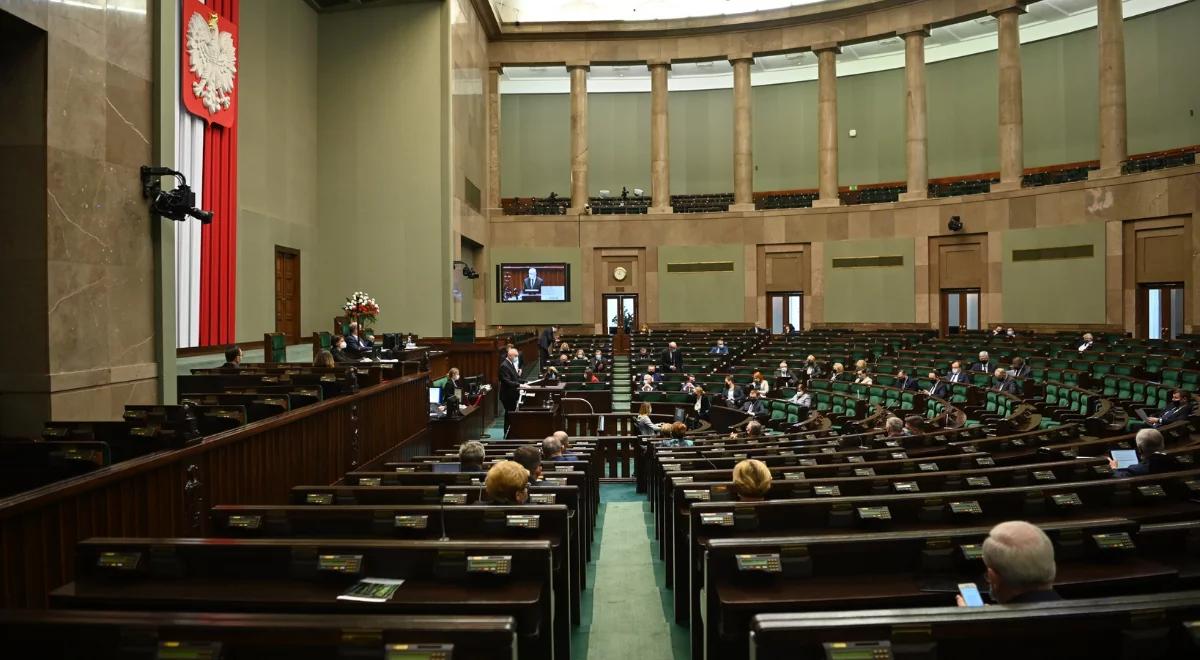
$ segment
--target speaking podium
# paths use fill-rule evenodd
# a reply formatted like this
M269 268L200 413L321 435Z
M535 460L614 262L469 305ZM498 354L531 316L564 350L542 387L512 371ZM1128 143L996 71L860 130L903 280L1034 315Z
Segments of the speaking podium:
M540 301L542 297L542 293L540 288L535 289L524 289L522 293L521 299L528 301Z

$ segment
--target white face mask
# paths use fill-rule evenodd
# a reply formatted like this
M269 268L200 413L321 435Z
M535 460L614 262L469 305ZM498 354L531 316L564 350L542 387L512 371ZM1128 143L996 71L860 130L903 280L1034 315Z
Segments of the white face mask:
M953 368L952 371L953 374L958 374L960 371L960 369L958 368Z
M345 342L340 342L338 345L339 350L344 350L346 347L347 346Z

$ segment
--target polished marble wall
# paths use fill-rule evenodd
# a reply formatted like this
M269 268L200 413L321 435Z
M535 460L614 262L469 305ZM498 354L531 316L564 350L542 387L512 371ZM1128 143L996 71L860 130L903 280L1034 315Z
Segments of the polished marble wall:
M149 0L81 0L69 4L42 0L0 0L0 10L45 32L47 57L45 132L46 181L42 187L28 189L28 195L39 197L45 190L45 213L27 228L39 236L29 239L25 257L28 270L45 269L45 303L32 306L29 314L9 319L29 335L45 335L45 361L20 363L18 373L4 373L2 390L21 394L1 396L3 411L0 432L37 432L47 415L57 419L118 419L125 403L151 403L157 398L157 366L155 360L155 291L152 224L141 194L138 169L152 158L152 4ZM39 336L30 343L30 351L42 351Z

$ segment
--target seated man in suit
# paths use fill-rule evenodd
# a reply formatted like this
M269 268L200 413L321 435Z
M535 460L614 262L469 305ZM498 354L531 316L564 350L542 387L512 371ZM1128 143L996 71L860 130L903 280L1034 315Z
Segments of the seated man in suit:
M1164 438L1158 430L1151 428L1145 428L1137 432L1135 439L1139 462L1124 468L1119 468L1116 460L1110 456L1108 459L1110 467L1114 470L1113 476L1119 478L1145 475L1150 474L1150 456L1164 448Z
M1025 378L1029 376L1029 368L1022 357L1013 357L1012 365L1009 371L1009 376L1016 378Z
M1090 333L1084 333L1082 337L1082 341L1079 345L1077 349L1080 354L1088 350L1093 346L1094 342L1094 336Z
M753 415L756 417L766 415L766 409L757 389L751 389L749 397L743 404L741 410L745 413Z
M971 366L971 371L976 372L989 373L993 373L994 365L991 363L989 353L986 351L980 351L977 362Z
M726 376L724 380L724 387L721 392L720 397L724 400L726 405L730 407L740 407L744 397L743 389L737 385L731 376Z
M709 353L715 355L728 355L729 349L725 344L723 339L718 339L716 345L710 349Z
M994 338L1004 337L1004 331L1003 327L998 325L992 330L991 335Z
M782 387L791 387L796 381L796 376L790 369L786 361L781 361L775 375L775 385L777 388Z
M822 373L820 364L817 361L816 356L811 354L806 357L804 365L804 373L809 380L821 377Z
M540 446L529 445L525 445L517 448L514 452L514 460L528 471L528 482L530 485L535 484L543 479L542 456Z
M993 374L993 384L991 389L995 391L1011 394L1015 394L1015 384L1009 376L1004 368L996 368Z
M1190 401L1183 391L1179 389L1172 389L1170 394L1171 398L1167 407L1157 416L1146 417L1146 421L1153 427L1160 427L1186 418L1190 415L1191 409Z
M897 372L894 387L904 390L915 390L919 388L919 386L916 379L909 377L906 371L902 369Z
M692 394L697 387L695 381L695 376L689 374L686 379L681 385L680 392L688 394Z
M1052 588L1057 574L1053 543L1041 529L1025 521L1007 521L993 527L983 544L982 552L991 598L999 604L1018 604L1057 601L1062 599ZM958 606L966 606L961 596L956 596Z
M897 437L901 437L909 435L903 420L898 417L892 416L887 418L884 425L886 436L890 438Z
M970 382L970 376L962 370L960 361L955 361L951 363L951 372L948 380L951 383L960 383L969 384Z
M483 464L485 456L485 447L481 442L473 440L462 443L459 453L460 472L477 472L483 470Z
M936 371L932 371L928 374L928 378L931 382L931 386L926 390L926 395L937 398L946 399L948 392L948 387L941 379L940 375Z
M517 462L505 460L496 463L487 473L484 486L488 503L496 505L509 505L524 504L528 497L528 488L530 481L530 471Z
M682 372L683 366L683 357L675 341L671 341L661 355L661 363L662 367L665 372L677 373Z
M235 345L228 348L225 352L225 362L221 368L228 370L239 370L242 359L243 355L241 348Z
M603 353L601 349L596 349L595 353L591 361L591 368L593 372L598 373L605 371L607 368L607 363L604 358Z
M643 377L642 382L638 389L641 392L653 392L657 391L657 384L651 374L645 374Z
M656 386L663 378L661 373L657 371L657 367L652 363L646 366L646 372L640 376L635 375L635 386L640 386L645 379L645 376L649 376Z
M358 322L351 322L349 326L350 334L345 337L347 346L347 350L351 356L355 356L359 358L369 357L373 357L376 347L371 336L365 337L361 337Z

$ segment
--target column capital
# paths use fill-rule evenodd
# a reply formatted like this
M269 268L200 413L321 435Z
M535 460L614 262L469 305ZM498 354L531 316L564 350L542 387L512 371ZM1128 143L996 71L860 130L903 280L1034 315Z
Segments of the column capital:
M1020 0L1002 0L991 6L986 10L989 15L995 16L999 14L1012 12L1018 14L1023 14L1027 12L1026 7L1027 2Z
M924 38L930 37L930 28L926 25L915 25L896 30L895 34L900 37L904 38L918 35Z
M671 61L668 59L648 59L645 63L648 68L664 67L668 70L672 69L671 68Z
M568 70L581 69L585 71L590 71L590 61L568 61L564 64Z
M753 65L754 57L753 53L735 53L727 55L726 59L732 64L741 61L748 61Z
M831 51L835 54L841 54L840 43L836 42L823 42L810 45L810 50L815 54L826 51Z

